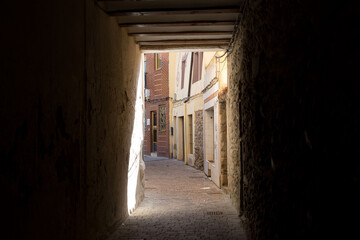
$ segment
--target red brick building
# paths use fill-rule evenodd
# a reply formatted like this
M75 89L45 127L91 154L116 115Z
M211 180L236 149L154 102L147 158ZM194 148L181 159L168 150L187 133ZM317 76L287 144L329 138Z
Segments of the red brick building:
M145 101L145 123L144 154L147 155L154 155L166 157L170 157L169 128L169 119L170 113L169 100L170 102L169 93L169 53L151 53L149 54L145 54L146 63L145 91L146 100Z

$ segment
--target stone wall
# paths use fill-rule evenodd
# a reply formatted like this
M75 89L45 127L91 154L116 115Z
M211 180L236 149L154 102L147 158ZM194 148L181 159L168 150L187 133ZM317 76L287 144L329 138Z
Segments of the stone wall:
M359 188L359 162L350 156L359 156L359 108L356 104L359 90L358 73L359 53L358 40L359 4L305 1L297 2L291 1L283 2L248 1L240 26L240 30L232 53L228 59L229 83L227 107L228 125L229 190L234 203L244 221L249 239L324 239L330 237L351 239L355 232L359 211L358 205L359 199L354 190Z
M133 127L135 95L140 63L140 51L131 38L119 28L116 20L107 16L90 0L75 1L67 0L29 2L30 1L4 2L1 18L2 39L0 73L1 82L0 93L1 124L0 145L1 217L3 225L2 239L99 239L127 217L127 181L130 141Z
M219 123L219 138L218 142L219 142L220 164L220 186L226 186L228 185L227 164L227 136L226 105L226 95L227 97L226 91L224 91L218 95L219 103L218 101L219 107L219 115L218 119Z
M195 133L194 150L195 150L194 155L195 161L194 159L194 164L195 168L200 169L198 170L203 170L204 157L203 154L203 110L198 110L200 111L195 111Z

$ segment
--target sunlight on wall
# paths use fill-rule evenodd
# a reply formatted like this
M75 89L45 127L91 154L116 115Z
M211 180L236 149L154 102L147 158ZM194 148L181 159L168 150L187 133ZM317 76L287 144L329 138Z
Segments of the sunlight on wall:
M227 61L226 56L222 56L224 57L217 59L216 66L218 73L217 71L217 75L219 79L219 84L220 92L227 88Z
M135 107L134 125L131 140L130 154L129 158L128 177L127 195L128 209L129 214L134 211L137 203L136 200L136 196L139 172L140 163L142 156L142 143L144 138L143 133L143 113L144 109L143 102L143 65L144 55L142 54L140 62L140 70L138 79L137 88Z

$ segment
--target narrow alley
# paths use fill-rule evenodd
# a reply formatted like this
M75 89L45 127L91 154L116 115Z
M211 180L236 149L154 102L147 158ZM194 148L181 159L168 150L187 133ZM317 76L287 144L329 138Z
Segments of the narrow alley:
M179 0L16 0L2 3L0 47L0 184L1 240L65 240L174 239L213 239L286 240L359 239L360 213L360 117L359 97L360 35L360 1ZM158 161L144 161L144 155L165 157Z
M189 166L178 160L156 157L145 157L146 169L145 180L146 178L145 196L144 200L135 211L121 226L113 235L109 240L130 239L246 239L242 228L237 227L241 224L235 209L231 204L229 197L210 180L206 177L204 173Z

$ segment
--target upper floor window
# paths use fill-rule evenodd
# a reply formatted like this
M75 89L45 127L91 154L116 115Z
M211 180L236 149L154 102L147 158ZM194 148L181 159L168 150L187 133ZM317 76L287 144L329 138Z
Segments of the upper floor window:
M161 55L158 53L156 53L155 56L155 70L157 70L161 68L162 66Z
M187 53L182 56L181 69L181 89L185 88L184 87L185 76L185 72L186 62L188 54Z
M194 83L200 80L201 80L202 72L203 53L204 52L195 52L193 55L193 78L192 83Z

